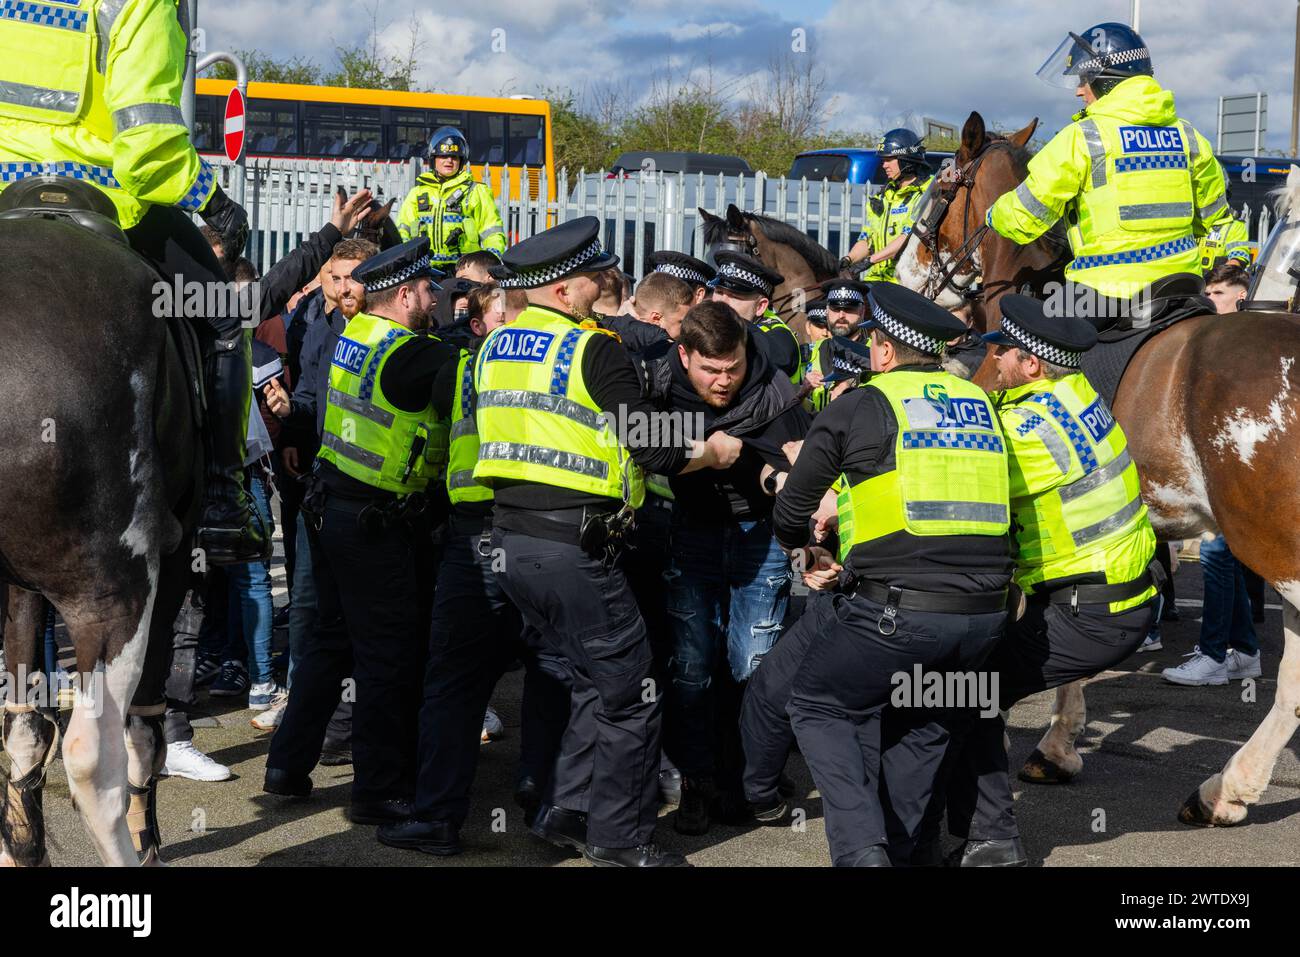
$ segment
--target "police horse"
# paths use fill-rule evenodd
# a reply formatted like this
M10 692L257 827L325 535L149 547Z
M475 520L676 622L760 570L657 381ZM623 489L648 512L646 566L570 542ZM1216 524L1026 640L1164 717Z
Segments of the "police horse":
M1300 170L1293 170L1279 208L1280 221L1260 260L1251 311L1239 316L1215 316L1209 308L1185 309L1177 322L1161 327L1161 310L1196 303L1175 281L1165 290L1155 289L1135 311L1156 320L1120 369L1112 408L1140 472L1143 496L1158 538L1167 542L1221 532L1234 554L1271 584L1282 598L1285 642L1274 701L1258 729L1219 772L1207 779L1182 803L1178 819L1193 826L1239 825L1267 788L1275 762L1300 722L1300 531L1288 518L1300 510L1300 317L1290 311L1300 300ZM919 203L916 227L898 262L899 280L950 308L961 305L976 278L982 276L982 299L974 313L977 332L996 322L998 299L1009 292L1042 290L1048 281L1060 281L1068 251L1058 230L1022 247L983 227L988 207L1003 193L1017 187L1027 174L1028 145L1037 121L1007 137L989 135L979 114L973 112L962 130L962 144L951 167ZM1083 767L1073 743L1087 722L1081 681L1059 688L1049 728L1020 774L1028 782L1068 781ZM982 384L991 383L992 362L987 357L974 376Z
M1262 575L1282 597L1285 643L1273 705L1256 731L1220 772L1207 779L1183 802L1178 819L1194 826L1228 826L1242 823L1266 790L1277 758L1300 722L1300 530L1277 516L1291 516L1300 504L1300 370L1292 371L1300 354L1300 317L1289 312L1297 294L1294 251L1300 236L1300 171L1293 170L1280 205L1281 221L1260 263L1261 279L1252 291L1253 308L1243 315L1217 316L1176 277L1157 285L1136 300L1131 316L1151 323L1130 355L1120 348L1121 367L1097 371L1118 375L1112 411L1125 431L1157 538L1167 542L1221 532L1235 556ZM965 123L952 177L934 193L940 204L917 214L931 226L904 252L898 274L945 305L955 293L942 287L946 278L982 273L986 296L985 320L996 315L995 300L1062 259L1059 240L1051 235L1023 248L980 226L992 201L1024 180L1028 155L1022 148L1034 125L1008 138L990 137L975 112ZM1072 742L1086 724L1082 682L1059 688L1050 728L1020 775L1027 781L1067 780L1082 768ZM976 381L991 381L987 359ZM1183 315L1166 326L1160 317L1179 313Z
M44 597L60 612L74 646L78 682L61 752L69 787L97 852L106 865L157 863L156 782L165 760L163 695L175 628L195 629L201 612L186 596L203 564L193 548L204 473L200 430L203 402L198 341L184 320L168 321L155 313L157 271L124 243L112 202L95 188L60 178L33 178L0 193L0 294L10 307L0 314L0 620L10 681L3 717L4 745L11 763L0 815L0 865L47 865L41 789L55 754L59 728L39 710L52 694L40 676ZM354 232L387 247L401 240L385 206L372 200L370 213Z

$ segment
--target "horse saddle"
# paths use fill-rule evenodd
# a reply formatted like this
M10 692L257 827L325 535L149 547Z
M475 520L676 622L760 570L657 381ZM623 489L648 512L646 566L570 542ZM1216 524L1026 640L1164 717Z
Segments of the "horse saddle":
M1114 342L1163 329L1182 319L1216 312L1213 303L1204 296L1204 279L1195 273L1175 273L1157 280L1139 292L1126 303L1120 302L1119 319L1112 325L1099 329L1099 342Z
M106 238L125 244L129 243L119 224L115 205L105 193L93 185L65 176L28 176L0 191L0 220L38 218L68 221Z

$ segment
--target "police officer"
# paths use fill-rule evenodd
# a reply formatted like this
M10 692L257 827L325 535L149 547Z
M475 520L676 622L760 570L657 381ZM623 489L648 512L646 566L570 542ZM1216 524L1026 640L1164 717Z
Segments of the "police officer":
M1201 272L1207 275L1223 260L1234 260L1249 270L1252 261L1247 224L1234 214L1229 222L1221 222L1212 228L1200 239ZM1225 198L1231 201L1231 186L1227 171L1223 170L1225 189Z
M868 209L862 232L847 256L840 261L840 268L844 269L864 260L870 265L862 277L869 282L883 281L896 282L896 261L910 235L918 201L932 181L925 158L926 152L921 138L908 129L900 128L885 132L878 153L884 171L889 181L882 193L868 200Z
M709 283L714 299L730 305L745 321L753 324L766 335L760 338L770 361L796 384L801 381L802 371L800 344L793 330L769 308L773 292L784 280L783 276L752 257L739 253L725 251L717 253L717 273Z
M633 513L644 499L643 469L669 475L705 467L727 467L739 455L740 441L717 432L705 442L652 446L628 442L613 426L654 423L654 410L642 397L639 376L615 336L581 320L600 294L595 274L619 262L600 248L598 218L581 217L535 235L508 250L502 260L512 272L502 285L526 290L530 304L513 323L491 333L476 359L472 397L480 446L473 478L493 488L495 503L492 545L505 567L497 573L505 593L539 634L543 647L566 658L573 670L572 710L549 793L533 825L533 832L557 845L581 849L590 862L606 866L681 866L685 858L659 850L652 842L658 799L660 708L645 627L624 575L619 553Z
M1154 558L1156 540L1141 498L1138 472L1128 453L1124 433L1080 369L1080 355L1096 343L1096 331L1083 319L1045 315L1042 302L1015 293L1001 298L1001 329L984 337L997 346L997 387L992 396L1008 444L1015 581L1027 598L1023 616L1009 625L1007 638L994 650L985 667L998 675L1002 710L1032 694L1094 675L1123 661L1141 644L1155 618L1158 586L1163 574ZM967 842L952 857L963 866L1024 864L1014 816L1000 716L973 720L953 739L948 804L950 831ZM1030 758L1052 771L1051 762L1037 751Z
M474 181L469 163L469 144L459 130L445 125L432 134L428 151L434 170L420 174L416 185L403 202L397 220L398 229L404 240L421 234L429 238L431 260L434 266L449 272L462 255L482 250L493 252L499 257L506 247L504 228L490 187Z
M668 250L658 250L651 254L647 261L653 272L662 272L687 282L692 288L694 293L693 305L703 301L711 295L709 284L716 275L715 269L703 261L684 253Z
M0 42L11 53L0 61L0 188L31 176L59 175L94 184L108 196L132 247L169 279L178 275L183 282L219 283L225 280L220 264L189 217L196 212L219 234L227 262L236 261L248 236L247 214L217 186L214 171L196 152L180 112L186 44L174 0L83 0L51 7L19 4L0 23ZM197 533L209 564L269 559L271 539L245 490L243 466L251 390L251 337L242 330L240 315L205 315L199 331L204 340L207 378L206 493Z
M424 600L433 585L425 493L431 481L441 481L446 461L446 425L438 422L431 400L435 374L457 354L427 331L433 315L436 285L424 236L366 259L351 275L365 286L367 308L353 317L341 333L332 356L322 444L304 507L316 523L311 549L318 604L317 624L295 668L293 692L268 756L264 791L303 798L311 792L310 776L344 679L351 673L355 682L352 745L355 773L350 814L353 823L380 824L408 817L415 788L416 719L428 624Z
M825 328L831 338L815 340L811 344L810 361L805 373L805 382L811 386L811 391L805 399L805 408L814 413L818 412L830 401L834 383L829 386L824 385L824 378L834 370L833 356L836 342L846 340L864 347L868 337L863 327L869 286L862 281L836 278L820 284L824 294Z
M774 521L778 540L804 568L832 577L847 570L845 591L814 606L760 666L749 691L789 641L783 690L755 697L776 699L776 723L743 719L747 763L759 764L780 732L780 714L784 709L823 799L832 859L837 866L888 865L886 817L877 795L883 711L895 688L894 675L967 669L980 660L1003 632L1010 574L1007 457L998 419L982 389L943 371L938 362L947 342L964 331L958 320L922 296L895 284L879 283L870 290L872 358L878 372L866 386L848 393L818 416L777 499ZM943 752L944 716L920 709L902 717L899 747L913 756L910 772L895 776L905 787L891 810L909 835L916 835ZM809 541L809 518L841 474L845 477L838 501L839 559ZM777 771L767 779L768 794L758 793L756 774L746 773L746 794L763 811L773 811Z
M1173 94L1156 83L1149 51L1139 34L1123 24L1109 22L1096 25L1081 36L1072 32L1037 72L1040 79L1073 90L1086 106L1028 163L1028 176L1020 186L1000 197L989 209L986 222L1000 234L1022 245L1032 242L1065 216L1073 259L1065 268L1066 279L1114 299L1126 300L1160 278L1177 273L1200 273L1197 237L1231 221L1221 169L1207 140L1176 112ZM1110 308L1095 309L1093 315L1116 315Z

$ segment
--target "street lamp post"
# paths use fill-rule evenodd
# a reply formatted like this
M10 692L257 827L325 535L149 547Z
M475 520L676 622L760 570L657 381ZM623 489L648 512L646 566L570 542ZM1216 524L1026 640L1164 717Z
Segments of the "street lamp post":
M1140 22L1141 0L1132 0L1131 9L1131 26L1134 32L1140 32Z

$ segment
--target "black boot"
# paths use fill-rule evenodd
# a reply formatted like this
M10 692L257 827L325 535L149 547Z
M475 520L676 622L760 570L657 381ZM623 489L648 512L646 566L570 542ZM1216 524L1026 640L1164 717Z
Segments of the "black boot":
M716 794L715 784L711 778L693 778L683 775L682 779L680 801L674 820L674 829L679 833L696 836L707 833L710 822L710 807Z
M244 488L244 465L248 419L251 400L251 338L241 329L238 338L216 342L214 354L208 358L208 403L206 429L206 480L205 498L198 530L198 543L209 565L233 564L270 559L272 550L271 537Z

